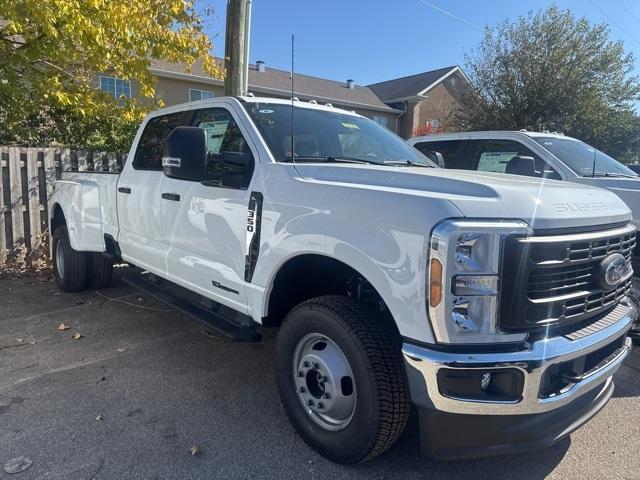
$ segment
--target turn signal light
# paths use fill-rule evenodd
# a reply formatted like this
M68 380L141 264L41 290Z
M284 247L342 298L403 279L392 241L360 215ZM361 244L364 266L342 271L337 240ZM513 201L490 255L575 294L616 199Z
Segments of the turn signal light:
M429 286L429 300L431 307L437 307L440 303L442 299L442 289L443 267L441 263L438 259L431 259L430 265Z

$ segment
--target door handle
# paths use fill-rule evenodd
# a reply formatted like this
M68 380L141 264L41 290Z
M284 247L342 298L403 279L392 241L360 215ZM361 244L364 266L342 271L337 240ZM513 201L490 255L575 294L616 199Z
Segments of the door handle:
M131 194L131 188L127 187L119 187L118 190L119 193Z
M166 200L176 201L180 201L180 196L179 194L171 193L162 193L162 198Z

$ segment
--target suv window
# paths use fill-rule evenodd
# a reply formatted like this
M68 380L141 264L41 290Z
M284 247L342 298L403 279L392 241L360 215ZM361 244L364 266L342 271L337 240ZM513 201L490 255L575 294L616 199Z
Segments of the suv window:
M185 117L185 112L177 112L151 118L147 123L138 143L133 163L133 168L141 170L162 170L162 159L164 143L165 139L174 128L185 124L183 120Z
M222 187L246 189L250 182L254 168L254 160L250 149L240 129L228 110L221 108L210 108L196 111L192 122L192 126L204 129L206 133L208 154L207 167L207 179L210 184Z
M431 158L429 154L431 152L439 152L444 158L446 168L462 168L463 140L449 140L445 141L421 142L414 145L421 153Z
M539 177L560 178L557 172L536 154L520 142L510 140L492 139L473 141L465 162L464 169L487 172L506 173L510 163L517 156L522 156L533 157L535 162L535 176ZM511 172L516 173L517 169Z

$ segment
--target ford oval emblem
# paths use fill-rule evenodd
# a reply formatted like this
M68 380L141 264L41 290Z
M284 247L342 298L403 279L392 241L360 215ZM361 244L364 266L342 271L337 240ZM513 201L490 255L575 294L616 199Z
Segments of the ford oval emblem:
M617 286L631 275L631 270L630 263L621 253L615 253L608 256L600 263L599 270L599 280L603 289L608 290L614 289Z

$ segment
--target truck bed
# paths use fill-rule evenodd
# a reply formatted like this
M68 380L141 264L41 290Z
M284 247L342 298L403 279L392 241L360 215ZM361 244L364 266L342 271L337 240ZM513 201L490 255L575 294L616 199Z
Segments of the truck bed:
M103 251L104 235L107 234L117 238L118 229L117 210L117 186L120 173L76 172L63 172L62 177L56 184L55 196L64 204L72 207L66 212L69 229L76 228L80 250Z

